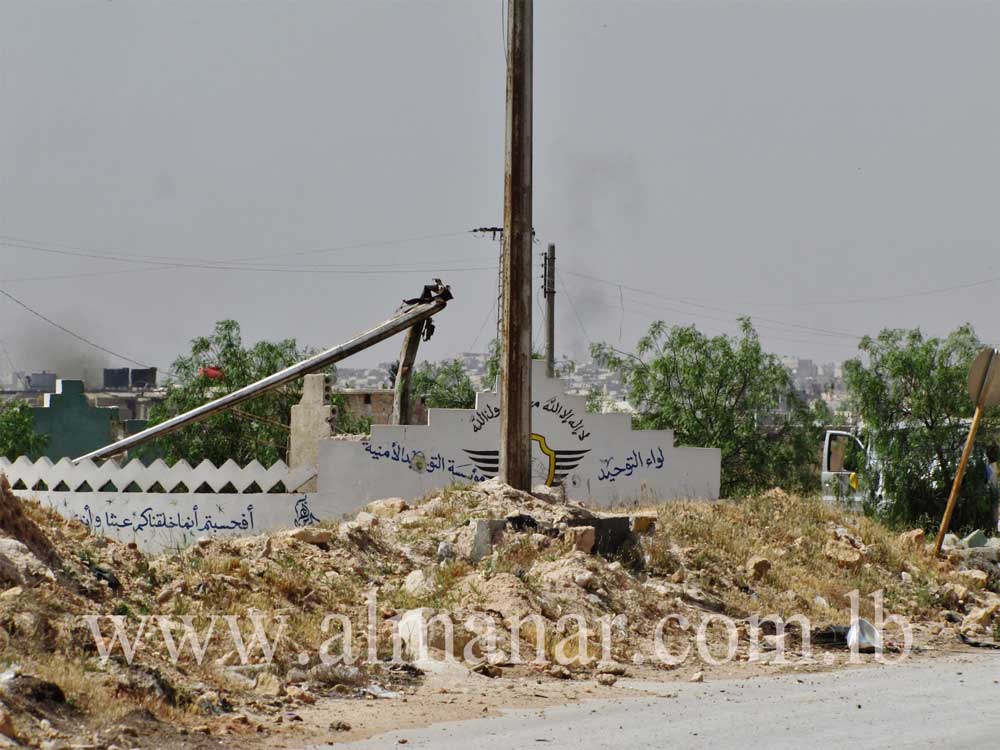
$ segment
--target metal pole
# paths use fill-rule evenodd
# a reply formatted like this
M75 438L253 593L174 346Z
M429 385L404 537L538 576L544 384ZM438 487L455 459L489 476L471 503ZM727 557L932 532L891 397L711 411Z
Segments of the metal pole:
M545 278L544 295L546 299L546 373L549 378L555 378L555 244L549 243L545 261Z
M975 438L981 419L985 400L989 392L992 381L998 370L996 353L994 353L984 374L983 381L980 387L973 419L967 439L960 460L942 521L934 545L934 556L939 554L950 523Z
M395 387L391 425L409 425L412 420L412 401L411 384L413 367L424 327L423 321L409 328L404 335L395 382Z
M268 391L293 381L307 374L320 370L417 324L436 314L446 307L446 300L436 299L430 302L418 304L386 321L374 328L345 343L327 350L229 394L158 424L133 435L75 459L73 464L87 459L104 458L137 446L209 417Z
M532 187L532 42L533 0L510 0L508 16L508 56L506 87L506 125L503 257L502 347L500 361L500 448L499 477L515 489L531 491L531 385Z

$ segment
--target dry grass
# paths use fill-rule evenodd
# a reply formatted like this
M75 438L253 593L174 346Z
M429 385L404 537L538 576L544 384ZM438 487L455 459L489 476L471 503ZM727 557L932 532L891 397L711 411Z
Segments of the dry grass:
M696 584L720 597L729 612L802 613L821 621L841 616L849 591L860 590L862 614L872 614L871 592L883 589L887 609L919 616L935 612L932 593L942 575L942 566L923 550L902 544L897 533L863 516L854 515L823 503L818 497L793 497L778 490L759 496L715 503L675 502L659 506L656 532L647 547L653 569L669 574L683 569ZM868 548L860 564L845 568L823 554L831 535L830 526L844 527ZM773 565L761 580L750 580L744 568L750 556L765 556ZM912 583L904 583L900 575L905 570L912 575ZM829 606L817 601L820 596Z
M39 526L61 556L60 579L0 603L0 663L19 662L27 671L58 683L81 711L96 721L113 721L142 704L162 717L182 719L194 710L192 693L209 688L236 693L240 686L227 685L215 661L233 648L226 623L217 621L211 648L200 667L186 645L178 669L171 668L159 626L149 626L141 664L161 671L185 695L172 706L159 704L154 697L124 693L114 671L101 671L90 630L80 624L80 614L126 614L131 633L142 614L190 615L200 636L206 633L212 616L237 615L245 643L253 628L246 615L252 607L264 614L268 635L276 633L275 615L286 619L276 670L291 668L300 648L310 651L335 634L321 628L327 613L343 614L355 623L353 653L365 652L366 592L379 590L380 652L390 645L383 632L399 611L422 606L460 611L480 605L498 610L528 598L550 622L567 613L586 613L589 631L601 614L628 614L633 645L691 589L700 589L733 616L806 613L816 624L845 621L848 591L860 590L862 614L871 617L871 592L884 590L886 609L918 619L935 615L942 605L936 591L953 567L900 542L897 532L823 504L818 498L792 497L777 491L751 498L719 503L671 502L650 509L658 515L655 533L641 537L645 571L577 553L566 543L508 530L492 555L475 564L462 560L436 564L437 543L456 538L469 518L497 518L516 512L555 516L554 507L522 496L508 501L509 489L489 493L457 486L426 496L419 511L363 528L336 530L330 543L318 546L297 541L284 534L201 543L179 553L152 557L88 535L82 525L68 522L33 503L23 503L25 517ZM843 568L824 554L833 526L843 527L865 545L864 559L856 566ZM562 640L564 656L578 650L572 627L568 631L545 630L542 647L550 659ZM415 597L404 590L403 580L415 566L424 570L432 583L427 594ZM753 555L765 556L773 565L760 580L752 580L744 566ZM95 565L120 577L122 589L111 590L93 576ZM576 584L573 576L585 568L594 574L594 585ZM598 639L595 629L585 640L592 656ZM627 642L620 648L623 660L631 654ZM178 625L172 633L178 645L183 632ZM523 634L530 644L535 634L529 626ZM909 583L900 578L902 570L913 577Z

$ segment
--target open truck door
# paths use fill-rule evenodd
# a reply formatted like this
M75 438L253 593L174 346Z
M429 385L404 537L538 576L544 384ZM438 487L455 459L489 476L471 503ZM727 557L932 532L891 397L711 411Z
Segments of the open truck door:
M824 501L846 503L856 509L861 509L863 501L863 493L861 492L858 473L864 466L867 453L862 443L854 434L845 431L829 430L825 434L821 475L822 495Z

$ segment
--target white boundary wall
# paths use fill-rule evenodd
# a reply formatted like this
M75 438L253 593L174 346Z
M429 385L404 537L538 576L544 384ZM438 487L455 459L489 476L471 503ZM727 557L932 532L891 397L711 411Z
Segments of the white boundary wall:
M250 534L311 524L355 511L372 500L389 497L415 498L452 483L482 481L497 474L499 397L494 391L479 392L474 410L430 409L428 426L373 426L371 439L362 442L328 439L320 441L318 466L290 468L280 461L267 469L255 461L244 468L229 460L219 468L206 460L194 468L182 461L171 467L158 460L146 467L140 462L81 462L0 458L0 469L21 497L34 498L67 517L80 520L92 530L153 552L183 547L204 536ZM564 483L571 497L602 505L684 498L716 499L719 493L721 456L719 449L675 447L672 431L632 431L630 415L587 413L585 397L565 395L562 381L545 377L543 362L535 362L533 373L532 425L534 484ZM318 478L318 493L297 491Z
M563 483L571 497L604 505L683 498L717 499L719 493L721 453L717 448L674 447L672 431L632 431L631 415L587 413L585 397L565 394L562 380L546 378L544 362L533 362L532 398L533 484ZM499 395L493 391L479 392L474 410L430 409L427 426L373 425L371 439L359 443L328 438L320 443L318 493L323 506L348 511L374 499L389 497L411 498L455 482L477 482L496 475L499 440Z
M0 457L0 472L6 475L17 496L35 499L64 516L82 521L92 531L126 542L134 542L144 551L153 553L184 547L205 536L250 534L317 523L320 519L309 504L315 496L295 490L316 477L316 467L308 466L290 469L281 461L267 468L254 461L244 468L229 460L219 468L207 460L193 468L183 461L169 467L159 460L146 467L134 460L122 466L111 460L99 466L88 460L75 465L67 458L54 463L46 457L34 462L23 456L12 462ZM188 492L176 491L182 483Z

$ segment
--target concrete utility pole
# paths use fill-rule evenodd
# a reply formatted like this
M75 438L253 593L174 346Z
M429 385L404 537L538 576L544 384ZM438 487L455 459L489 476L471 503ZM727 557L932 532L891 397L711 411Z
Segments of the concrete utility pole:
M549 243L545 258L544 293L546 304L546 372L549 378L555 378L555 244Z
M531 367L532 205L532 44L533 0L509 0L506 93L506 126L503 252L502 347L500 361L500 479L517 489L531 491Z

